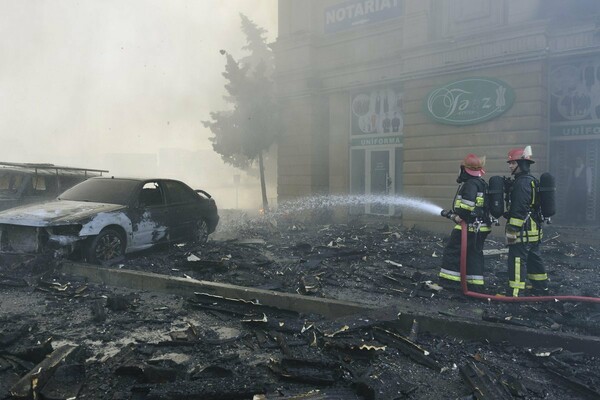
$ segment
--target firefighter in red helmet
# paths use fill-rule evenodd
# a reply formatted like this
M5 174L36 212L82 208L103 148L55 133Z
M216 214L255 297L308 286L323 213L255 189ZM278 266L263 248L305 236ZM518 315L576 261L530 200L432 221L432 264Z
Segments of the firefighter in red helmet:
M459 185L454 200L450 217L456 224L444 249L439 277L442 286L460 288L460 277L461 221L465 221L467 225L467 274L466 278L470 291L483 292L484 279L483 274L484 267L483 244L491 229L491 222L485 196L487 185L482 177L485 173L484 169L485 157L479 157L474 154L468 154L461 163L459 175L457 179Z
M544 295L548 293L548 277L541 257L539 248L542 237L542 226L543 220L538 192L539 181L530 174L530 167L533 163L531 147L521 148L509 150L507 162L513 178L508 185L506 195L507 211L504 216L507 220L505 231L506 239L509 250L508 263L509 287L506 295L515 297L522 296L526 287L526 280L531 281L532 295Z

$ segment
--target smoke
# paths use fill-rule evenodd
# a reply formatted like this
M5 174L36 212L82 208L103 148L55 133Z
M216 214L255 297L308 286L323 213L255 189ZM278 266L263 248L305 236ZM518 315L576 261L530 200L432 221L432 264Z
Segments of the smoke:
M45 162L111 170L114 175L138 175L138 169L211 186L212 181L231 182L235 170L224 167L218 156L205 153L210 149L209 132L200 121L208 118L208 112L225 108L222 72L225 61L219 50L224 49L235 55L239 55L246 40L240 28L240 12L268 30L270 42L276 38L277 0L175 0L166 2L161 0L112 0L76 2L64 0L0 2L0 54L4 55L0 68L0 161L21 162ZM183 171L178 167L170 170L170 163L160 163L160 154L166 150L182 149L185 155L201 151L205 161L214 163L209 179L203 179L199 170L179 176L172 175ZM211 170L204 161L201 167ZM216 177L222 170L225 177Z

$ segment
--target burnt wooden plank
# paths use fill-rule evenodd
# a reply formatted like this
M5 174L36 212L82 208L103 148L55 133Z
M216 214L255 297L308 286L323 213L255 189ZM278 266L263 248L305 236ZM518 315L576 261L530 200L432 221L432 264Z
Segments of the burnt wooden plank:
M460 372L473 390L473 394L476 399L497 400L510 400L514 398L507 389L502 384L485 366L469 361L459 367Z
M64 345L53 352L45 359L39 363L29 372L24 376L10 389L10 393L13 398L20 399L28 399L33 397L33 392L44 386L50 378L55 370L63 363L72 358L76 355L79 346L68 345Z
M375 328L373 331L374 338L380 342L395 348L413 360L434 370L441 371L441 367L437 361L428 356L428 352L406 338L394 333L381 328Z

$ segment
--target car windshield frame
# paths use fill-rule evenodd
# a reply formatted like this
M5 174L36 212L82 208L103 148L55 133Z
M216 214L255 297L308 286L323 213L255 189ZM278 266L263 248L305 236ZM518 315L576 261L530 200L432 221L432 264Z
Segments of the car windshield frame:
M74 186L60 194L57 198L59 200L78 201L125 205L129 205L131 199L136 189L140 187L141 182L136 180L128 179L102 178L91 178Z

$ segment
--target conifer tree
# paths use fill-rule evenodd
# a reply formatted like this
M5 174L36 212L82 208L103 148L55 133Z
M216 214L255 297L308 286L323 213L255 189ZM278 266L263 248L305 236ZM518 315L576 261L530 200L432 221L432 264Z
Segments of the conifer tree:
M246 37L246 44L242 49L250 53L238 61L224 49L220 53L226 56L226 65L223 75L227 81L225 88L227 93L224 98L232 106L230 110L210 112L210 120L202 122L204 126L209 128L213 135L210 139L214 149L222 158L227 163L241 169L246 170L257 162L260 175L263 209L268 211L264 170L263 155L273 144L280 130L274 84L271 78L274 68L273 56L264 36L266 32L241 13L242 30Z

